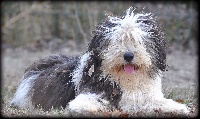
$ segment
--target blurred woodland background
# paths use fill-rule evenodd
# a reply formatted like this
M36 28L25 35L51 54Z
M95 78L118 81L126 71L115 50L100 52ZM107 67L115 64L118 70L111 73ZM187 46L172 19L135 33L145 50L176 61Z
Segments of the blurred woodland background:
M63 47L60 45L68 41L75 41L77 46L80 44L87 44L91 39L92 31L95 25L99 22L105 18L105 14L121 15L129 6L133 6L137 8L136 11L141 11L141 10L154 13L165 29L166 37L170 44L175 43L177 47L183 46L183 49L193 48L195 50L193 45L197 44L196 37L198 33L198 21L197 19L198 15L197 11L198 7L196 2L192 1L185 1L167 2L169 1L153 2L147 1L141 2L127 1L129 2L117 1L104 1L106 2L95 1L89 2L85 1L81 2L70 1L66 2L62 1L58 2L42 1L16 1L18 2L10 1L4 1L1 5L1 26L2 44L2 48L13 47L17 47L22 46L34 50L40 50L43 48L49 48L53 49L59 47Z

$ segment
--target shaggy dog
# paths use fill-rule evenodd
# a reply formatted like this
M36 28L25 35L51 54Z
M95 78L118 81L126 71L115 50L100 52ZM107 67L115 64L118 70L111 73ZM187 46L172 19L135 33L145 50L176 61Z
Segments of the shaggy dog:
M188 110L184 104L180 104L170 99L165 99L161 90L161 84L162 72L165 71L166 65L166 43L164 34L162 29L152 13L134 13L133 7L129 7L123 16L109 16L95 27L92 40L88 47L88 50L82 56L69 58L63 55L55 55L39 60L27 68L20 84L11 102L12 105L22 108L31 108L40 107L46 110L53 108L63 108L72 110L79 113L91 112L95 113L100 112L116 110L120 110L128 114L131 114L143 111L148 114L156 110L160 109L165 112L174 112L186 114Z

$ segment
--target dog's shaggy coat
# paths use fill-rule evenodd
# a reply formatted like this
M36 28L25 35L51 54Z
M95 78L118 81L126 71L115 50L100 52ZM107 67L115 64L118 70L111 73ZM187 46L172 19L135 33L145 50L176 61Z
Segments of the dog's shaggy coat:
M31 108L40 107L46 110L53 108L66 108L80 113L89 112L120 110L129 114L136 113L140 111L145 111L146 113L150 113L157 109L161 109L165 112L169 112L188 113L186 106L173 101L170 99L165 99L161 90L161 84L162 72L165 71L166 65L166 45L164 33L158 22L156 20L153 14L141 12L136 14L131 6L125 13L125 14L119 17L110 16L97 25L94 31L92 40L88 47L88 51L79 57L68 58L68 57L61 55L54 55L40 60L31 65L26 71L18 88L10 104L23 108Z

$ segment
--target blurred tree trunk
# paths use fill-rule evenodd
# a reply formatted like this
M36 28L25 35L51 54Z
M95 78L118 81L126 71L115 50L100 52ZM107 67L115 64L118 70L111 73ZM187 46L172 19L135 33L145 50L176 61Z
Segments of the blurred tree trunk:
M59 14L57 13L53 13L52 16L52 36L56 38L60 38L60 34L59 23ZM53 2L55 3L51 4L52 5L52 9L55 10L59 9L59 3Z

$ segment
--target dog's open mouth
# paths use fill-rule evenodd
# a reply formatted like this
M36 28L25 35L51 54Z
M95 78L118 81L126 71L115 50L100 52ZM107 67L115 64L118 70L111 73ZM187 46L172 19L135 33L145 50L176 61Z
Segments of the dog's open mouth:
M139 67L137 65L131 64L127 64L123 65L124 72L128 74L132 73L137 70L138 70Z
M118 72L123 72L129 74L133 73L139 69L139 66L135 64L123 64L123 65L115 67L114 69Z

